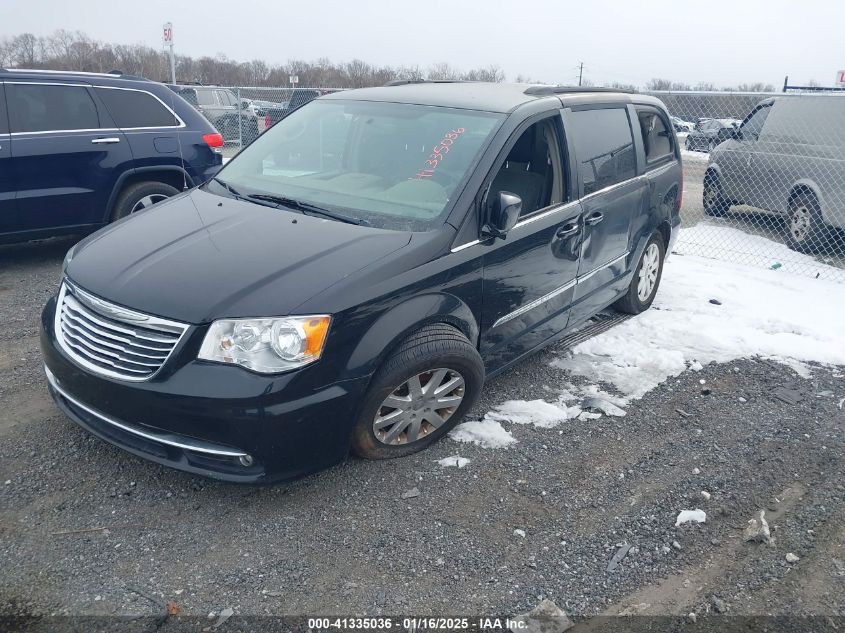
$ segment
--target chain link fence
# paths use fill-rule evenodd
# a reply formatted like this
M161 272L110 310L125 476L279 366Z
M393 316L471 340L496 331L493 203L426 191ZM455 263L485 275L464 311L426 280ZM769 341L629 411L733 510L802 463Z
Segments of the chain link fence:
M321 95L342 90L342 88L319 88L299 87L285 88L228 86L181 84L176 87L175 91L203 114L223 136L226 146L224 155L231 157L242 148L248 145L291 110Z
M814 277L845 281L845 103L845 94L810 92L761 94L757 93L652 92L669 108L682 150L685 186L679 252L701 255L751 265L786 270Z
M678 92L649 92L666 103L680 144L684 165L684 190L681 234L676 251L845 282L845 94L809 92L755 93L682 91ZM291 110L319 96L342 88L309 88L231 87L184 85L178 91L213 123L226 140L224 156L232 157Z

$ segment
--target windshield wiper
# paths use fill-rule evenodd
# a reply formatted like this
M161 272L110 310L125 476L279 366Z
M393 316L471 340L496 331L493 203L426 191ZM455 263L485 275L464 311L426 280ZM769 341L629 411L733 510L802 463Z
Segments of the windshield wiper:
M270 202L279 205L295 209L303 213L314 214L350 224L366 226L370 224L364 220L351 217L336 213L323 207L291 198L267 194L251 194L246 197L253 200Z
M237 198L244 199L244 197L236 190L232 186L215 176L211 179L216 182L223 187Z

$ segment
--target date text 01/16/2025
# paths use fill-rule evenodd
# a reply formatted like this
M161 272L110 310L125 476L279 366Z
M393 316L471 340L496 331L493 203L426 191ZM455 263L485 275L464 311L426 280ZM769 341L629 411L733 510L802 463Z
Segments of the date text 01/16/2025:
M414 617L395 617L382 616L378 617L346 617L324 618L308 618L308 629L314 633L346 631L381 631L392 630L413 632L426 631L456 632L461 631L515 631L527 628L528 624L526 620L496 617Z

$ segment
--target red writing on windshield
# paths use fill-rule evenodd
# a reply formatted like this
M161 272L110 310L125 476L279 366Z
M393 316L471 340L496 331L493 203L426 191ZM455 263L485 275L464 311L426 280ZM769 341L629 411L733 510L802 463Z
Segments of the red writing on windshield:
M449 153L450 147L465 131L464 127L460 127L446 133L436 146L432 149L432 153L426 161L426 167L420 170L412 179L420 179L432 177L436 169L444 160L446 155Z

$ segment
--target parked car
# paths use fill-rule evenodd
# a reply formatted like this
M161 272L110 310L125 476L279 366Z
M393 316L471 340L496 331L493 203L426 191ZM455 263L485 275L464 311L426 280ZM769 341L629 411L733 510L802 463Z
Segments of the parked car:
M372 460L402 456L425 448L459 422L477 398L485 380L560 337L610 305L632 314L648 309L656 294L665 257L680 225L681 167L679 148L664 105L653 97L599 90L501 84L436 82L363 89L324 96L291 113L227 164L212 182L90 237L67 254L59 294L48 301L42 316L42 347L50 391L61 409L90 432L144 458L192 472L242 483L299 476L336 463L350 451Z
M322 95L332 92L327 90L305 89L294 89L289 100L274 106L267 105L264 109L266 120L266 126L268 128L286 116L291 111L301 106Z
M17 241L68 233L88 232L208 180L222 165L222 138L190 105L159 83L120 75L32 70L0 69L0 241Z
M685 121L680 118L676 116L670 116L671 121L676 132L683 133L687 133L693 131L695 128L695 124Z
M229 89L216 86L188 85L178 85L168 84L169 88L182 97L204 115L221 134L227 143L240 143L247 144L257 138L259 131L259 116L250 109L249 100L238 100L237 95Z
M702 151L706 152L710 151L719 144L732 137L741 122L735 119L702 119L696 124L695 129L688 134L685 143L685 148L690 151Z
M845 120L845 97L837 95L801 95L784 98L771 98L761 101L744 120L734 136L711 152L704 180L704 207L708 215L721 216L727 213L732 205L743 204L788 215L787 244L797 251L812 252L833 245L845 227L845 136L836 133L839 125Z

